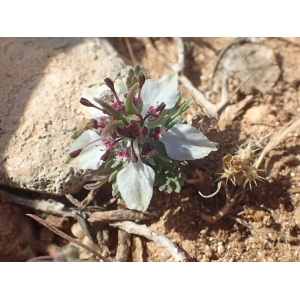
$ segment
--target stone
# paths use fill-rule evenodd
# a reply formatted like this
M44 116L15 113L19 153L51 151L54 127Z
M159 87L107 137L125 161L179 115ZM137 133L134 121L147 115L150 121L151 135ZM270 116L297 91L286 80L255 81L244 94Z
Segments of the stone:
M277 60L275 53L271 47L262 43L256 42L246 42L248 43L239 44L229 47L220 60L215 79L213 89L215 91L222 86L222 81L225 73L227 73L228 77L232 77L237 79L241 82L245 82L243 89L250 90L254 87L264 93L270 90L275 84L279 78L281 72Z
M104 77L119 78L125 75L126 67L123 61L117 57L117 53L105 39L97 38L0 38L0 80L1 84L0 99L0 184L45 193L60 195L68 193L74 193L81 189L85 181L83 177L84 171L71 168L64 164L73 141L71 137L75 130L80 130L90 117L83 106L79 102L83 89L103 82Z

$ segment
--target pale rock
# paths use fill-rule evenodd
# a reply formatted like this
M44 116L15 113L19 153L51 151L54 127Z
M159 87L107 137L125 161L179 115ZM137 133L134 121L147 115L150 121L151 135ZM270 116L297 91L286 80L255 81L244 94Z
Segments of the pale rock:
M60 195L67 193L73 193L79 190L85 182L83 176L83 171L72 168L64 164L73 141L70 137L76 129L82 129L83 124L90 118L84 107L79 102L83 88L102 83L105 76L114 79L124 76L126 71L123 61L116 57L116 52L105 39L89 38L0 38L0 86L0 184L36 191Z
M276 84L281 72L276 56L273 50L270 46L263 43L263 40L257 39L256 40L250 39L248 42L231 44L231 46L227 47L225 51L222 55L216 71L213 87L213 91L217 91L218 87L221 87L223 79L226 73L229 78L232 77L244 83L243 89L249 91L254 87L264 93L270 90Z

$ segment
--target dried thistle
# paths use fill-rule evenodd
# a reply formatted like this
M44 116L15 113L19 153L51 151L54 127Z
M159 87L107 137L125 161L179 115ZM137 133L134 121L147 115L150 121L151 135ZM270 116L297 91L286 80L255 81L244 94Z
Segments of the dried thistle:
M253 149L251 140L245 148L239 147L235 155L228 154L222 158L222 170L218 174L222 175L217 179L220 180L225 179L227 184L229 179L235 185L241 186L242 184L244 189L248 183L251 191L252 189L252 181L257 185L256 179L261 181L265 179L262 176L258 175L258 171L264 171L253 166L253 163L257 155L255 152L259 149Z

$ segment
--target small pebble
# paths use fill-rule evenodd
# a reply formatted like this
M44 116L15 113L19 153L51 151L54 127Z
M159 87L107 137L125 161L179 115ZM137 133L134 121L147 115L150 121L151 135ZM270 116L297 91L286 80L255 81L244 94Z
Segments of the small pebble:
M217 249L218 254L223 254L225 251L225 247L223 245L219 245Z

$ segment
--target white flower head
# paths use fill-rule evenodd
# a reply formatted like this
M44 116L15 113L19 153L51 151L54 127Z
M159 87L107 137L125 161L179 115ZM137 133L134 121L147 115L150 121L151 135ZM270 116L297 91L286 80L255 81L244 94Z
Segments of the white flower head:
M87 107L93 117L90 128L76 139L71 149L70 158L65 162L74 167L85 169L99 169L104 164L113 170L109 179L120 193L128 208L145 211L151 201L154 185L158 185L160 190L173 191L179 192L182 181L180 177L180 169L176 167L172 160L183 161L201 158L216 150L214 143L208 140L205 135L190 125L182 124L181 115L190 105L191 99L180 104L181 96L177 91L178 80L176 73L167 74L160 79L146 79L140 68L135 68L126 80L127 90L115 88L114 84L110 78L105 79L106 85L85 90L80 102ZM163 174L168 174L168 178Z

